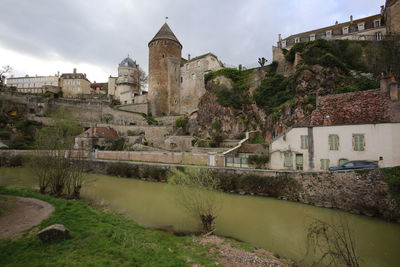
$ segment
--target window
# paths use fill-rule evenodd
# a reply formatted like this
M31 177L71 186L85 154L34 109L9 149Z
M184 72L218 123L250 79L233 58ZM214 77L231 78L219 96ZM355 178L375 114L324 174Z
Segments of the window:
M301 149L308 149L308 137L307 135L303 135L299 137L301 137Z
M284 167L292 167L293 162L292 161L292 153L290 152L284 152Z
M381 20L379 19L375 20L374 21L374 26L375 28L380 27L381 27Z
M316 35L315 34L311 34L310 37L310 41L315 41L316 37Z
M376 32L375 35L377 41L383 40L382 39L382 32Z
M365 23L358 23L358 31L360 31L365 30Z
M353 147L354 151L364 151L365 149L365 139L364 134L353 134Z
M296 170L303 170L303 162L304 164L303 154L296 154Z
M348 27L343 27L342 32L343 30L343 34L349 34L349 27L347 26Z
M339 136L337 135L329 135L329 144L330 150L339 150Z
M299 43L300 42L300 38L298 37L295 38L295 43Z
M338 164L339 166L343 166L344 164L348 162L348 159L339 159Z
M286 47L286 41L282 41L281 44L282 48Z
M326 38L328 39L332 38L332 30L328 30L330 31L326 31Z
M320 162L321 162L321 166L320 169L323 170L327 170L329 169L329 165L330 161L329 159L321 159Z

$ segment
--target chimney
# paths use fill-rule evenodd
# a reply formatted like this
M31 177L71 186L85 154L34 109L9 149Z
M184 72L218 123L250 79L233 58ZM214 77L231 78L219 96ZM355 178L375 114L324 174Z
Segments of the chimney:
M350 18L350 22L352 25L353 21L353 15L351 15Z
M282 40L281 35L282 34L278 34L278 40L281 41Z
M188 53L188 61L190 61L191 57L190 53L189 55Z
M76 74L76 68L74 68L73 71L74 74Z
M340 23L337 21L336 20L335 25L338 25Z
M381 5L381 15L383 16L385 12L385 6L383 5Z

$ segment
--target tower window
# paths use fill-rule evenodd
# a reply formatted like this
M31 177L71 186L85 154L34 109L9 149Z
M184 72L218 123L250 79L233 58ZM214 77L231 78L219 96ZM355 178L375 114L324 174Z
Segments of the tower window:
M162 58L165 58L165 55L163 53Z

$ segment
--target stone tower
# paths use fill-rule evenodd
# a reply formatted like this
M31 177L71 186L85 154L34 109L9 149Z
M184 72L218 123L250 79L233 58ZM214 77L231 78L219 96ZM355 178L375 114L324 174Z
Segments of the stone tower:
M139 77L140 77L139 67L135 61L128 57L123 60L119 65L118 70L118 77L116 81L116 88L114 97L122 103L120 104L131 104L133 100L134 95L140 95L141 93Z
M151 114L156 116L165 115L175 115L180 113L180 94L181 76L180 71L182 46L166 22L154 37L148 44L149 50L149 94L148 98L149 102L149 110Z

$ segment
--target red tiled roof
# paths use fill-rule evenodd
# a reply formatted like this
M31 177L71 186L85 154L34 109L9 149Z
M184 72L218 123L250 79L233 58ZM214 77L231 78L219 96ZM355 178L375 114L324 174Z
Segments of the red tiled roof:
M335 125L358 124L384 123L391 122L396 122L398 116L392 116L393 108L396 104L391 101L388 92L378 89L364 91L347 93L323 96L318 98L318 102L317 109L312 112L309 123L309 126L324 126Z

